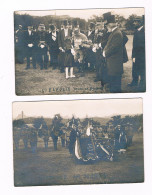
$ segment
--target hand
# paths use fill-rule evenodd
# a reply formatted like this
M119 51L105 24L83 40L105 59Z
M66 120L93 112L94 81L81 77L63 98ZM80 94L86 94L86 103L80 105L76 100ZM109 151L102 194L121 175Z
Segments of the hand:
M29 47L33 47L33 43L29 43L28 46Z
M132 58L133 63L135 63L135 58Z
M71 49L72 56L73 55L75 55L75 53L74 49Z
M59 49L61 52L65 52L65 50L61 47L59 47Z
M31 44L28 44L28 47L33 47L33 46L32 42Z
M101 44L102 43L99 43L99 47L102 47Z
M107 57L105 55L105 51L103 51L103 57Z
M96 52L96 47L93 47L92 50L94 52Z
M46 47L44 45L40 45L41 49L42 48Z

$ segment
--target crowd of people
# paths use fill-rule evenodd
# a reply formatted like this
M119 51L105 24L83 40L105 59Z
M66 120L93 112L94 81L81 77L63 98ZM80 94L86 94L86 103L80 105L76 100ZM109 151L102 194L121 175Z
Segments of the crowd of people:
M30 124L23 123L19 126L14 126L13 130L14 148L17 152L23 149L26 151L30 151L35 154L38 150L37 145L38 147L38 141L41 137L44 143L44 148L46 151L50 151L49 142L52 142L54 150L58 150L59 139L60 137L61 147L70 149L69 151L73 158L77 159L78 161L85 162L99 160L113 160L115 154L125 152L127 148L132 144L132 141L135 130L132 124L128 122L127 124L118 124L115 126L109 126L109 124L103 126L99 124L96 126L92 119L86 119L85 123L75 118L69 119L67 123L62 123L61 119L57 114L52 121L49 129L44 120L42 120L37 127L34 123ZM20 143L21 139L24 147L21 147Z
M108 87L110 92L121 92L121 82L123 71L123 63L128 61L127 51L125 46L128 40L126 34L119 29L119 25L116 20L115 16L109 12L104 14L103 15L103 19L97 20L96 23L90 22L88 29L86 32L81 31L78 21L72 21L64 20L59 30L54 24L49 24L49 31L47 31L44 24L40 24L37 30L33 29L33 26L28 26L27 30L23 32L22 25L19 25L19 29L15 33L16 63L24 63L24 59L26 58L26 69L30 69L31 58L33 67L35 70L38 64L41 70L46 69L50 66L54 69L58 68L63 73L65 72L66 79L77 77L75 72L74 74L74 67L76 67L78 72L82 73L81 76L84 76L85 71L88 69L95 72L95 77L94 82L101 82L101 87ZM137 17L134 23L137 29L134 35L132 57L133 62L132 75L133 79L129 86L141 87L139 90L145 90L145 44L144 19Z

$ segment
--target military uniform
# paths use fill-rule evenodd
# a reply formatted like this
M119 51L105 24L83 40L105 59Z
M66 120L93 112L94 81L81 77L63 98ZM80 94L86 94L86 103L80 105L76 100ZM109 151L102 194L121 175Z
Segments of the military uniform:
M35 153L37 149L37 134L36 130L31 129L30 132L29 139L31 147L32 152Z

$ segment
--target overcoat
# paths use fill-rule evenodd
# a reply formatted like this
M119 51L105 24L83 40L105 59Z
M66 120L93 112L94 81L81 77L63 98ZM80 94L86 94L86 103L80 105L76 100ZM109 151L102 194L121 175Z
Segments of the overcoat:
M143 26L142 28L137 30L136 32L135 30L133 41L133 47L132 54L132 58L135 58L135 66L137 66L137 71L144 71L145 67L145 31Z
M123 72L123 36L121 32L117 27L109 36L108 39L108 41L104 49L105 53L106 60L107 74L110 76L121 76Z

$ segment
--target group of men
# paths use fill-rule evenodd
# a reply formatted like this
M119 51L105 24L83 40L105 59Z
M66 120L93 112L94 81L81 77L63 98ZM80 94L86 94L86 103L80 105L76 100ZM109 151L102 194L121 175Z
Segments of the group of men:
M33 68L36 69L36 64L38 63L41 69L47 69L49 59L50 57L50 64L54 69L58 67L62 73L65 71L66 79L75 77L73 67L77 67L79 72L84 72L88 68L96 72L96 76L94 82L101 81L102 87L107 86L110 92L121 92L121 82L123 71L123 63L128 62L127 52L125 46L128 40L127 36L119 28L114 15L113 16L110 12L103 14L103 20L99 19L96 23L90 22L88 32L81 32L78 21L74 21L73 24L65 19L59 31L54 24L49 25L49 30L47 33L44 24L40 24L37 31L33 30L33 26L28 26L28 31L23 32L21 24L16 32L16 63L23 63L25 56L27 60L26 70L30 68L30 58L32 57ZM132 76L133 80L129 86L139 86L141 91L145 91L145 43L144 20L142 21L138 17L135 21L136 28L138 25L138 27L134 35L132 57L133 61Z

